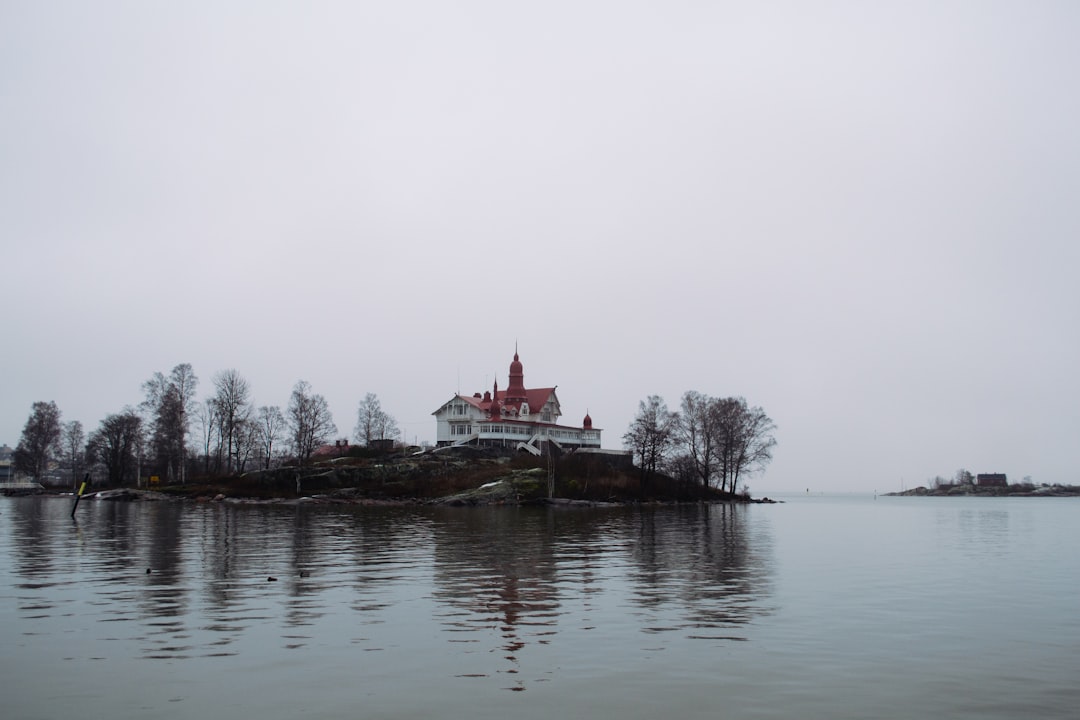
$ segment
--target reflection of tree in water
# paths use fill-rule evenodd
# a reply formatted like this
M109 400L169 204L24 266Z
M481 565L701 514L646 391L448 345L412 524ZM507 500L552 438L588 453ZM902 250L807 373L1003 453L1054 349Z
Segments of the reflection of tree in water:
M53 603L78 602L101 608L100 628L106 639L134 632L132 639L140 644L146 657L175 657L190 649L184 642L185 626L187 586L178 579L182 576L179 516L181 509L169 503L137 505L121 502L84 500L73 520L70 503L55 499L28 499L28 503L16 505L19 552L15 556L28 577L51 577L53 581L39 586L49 600L39 602L40 608L51 608ZM58 528L70 526L71 541L66 543ZM54 591L57 586L71 586L70 593ZM68 615L72 610L56 608Z
M181 518L182 508L172 503L153 503L139 508L138 527L144 535L136 540L143 551L142 565L148 570L141 575L142 586L137 603L140 616L150 629L149 646L143 652L149 657L166 658L183 657L192 650L190 636L182 620L189 614L187 609L189 588L183 580L184 572ZM132 569L137 573L142 569L138 566Z
M18 578L13 593L21 617L34 619L54 617L69 612L64 606L65 587L77 583L78 556L85 546L86 541L78 524L69 519L70 504L52 501L44 502L36 497L11 498L5 505L11 527L11 537L0 539L8 548L15 549L11 554L13 576ZM70 526L73 539L66 548L56 528Z
M281 580L285 583L286 601L285 626L292 630L285 637L289 642L287 647L295 648L303 646L309 636L297 634L300 628L311 625L324 614L325 607L316 600L324 586L319 580L311 577L312 570L318 563L319 534L332 532L332 524L324 523L325 513L314 514L302 506L295 506L291 518L283 518L283 530L287 535L289 546L287 553L290 573Z
M768 592L768 538L759 532L751 539L747 525L748 506L733 504L685 506L641 513L639 533L632 555L636 566L630 577L634 582L634 601L645 610L652 624L644 628L647 632L684 631L692 638L745 640L733 630L747 623L754 617L769 612L761 601Z
M201 562L205 578L204 595L207 606L205 624L199 629L211 633L215 639L209 643L213 649L211 655L232 654L223 648L241 637L250 624L273 620L275 616L271 607L257 605L256 601L267 594L267 579L279 561L283 540L283 509L275 507L236 507L224 504L200 508L198 520L192 529L191 550Z
M382 621L379 613L400 600L393 588L404 587L421 580L416 577L419 558L427 558L430 540L428 522L409 509L389 508L375 513L358 513L350 516L346 542L337 561L346 566L352 593L352 609L360 614L362 624Z
M493 631L497 631L500 644L486 652L500 652L509 664L500 673L517 674L520 669L520 655L529 642L546 645L560 615L553 550L548 525L551 514L523 509L497 509L465 511L454 509L437 514L434 524L436 568L434 598L445 604L445 610L435 614L449 632L457 635L451 642L480 644ZM462 675L487 675L481 669L474 673L464 664ZM518 679L512 689L523 689L522 681ZM486 661L480 660L479 668L487 667ZM466 655L477 651L465 650Z
M742 639L734 630L767 611L769 538L759 522L751 533L745 506L717 505L648 509L560 510L524 509L450 510L435 516L435 600L444 605L435 614L456 641L478 649L462 651L462 676L486 675L490 663L477 656L471 664L469 654L499 652L511 663L498 673L519 673L526 657L536 659L559 631L603 634L612 623L621 624L626 616L611 605L626 593L643 632L681 631L687 638ZM487 638L497 630L498 645L490 648ZM512 689L524 689L522 680Z
M199 522L194 531L192 540L197 546L207 580L204 586L205 600L212 610L227 611L233 599L233 585L234 565L238 548L242 544L240 525L237 516L237 510L222 504L200 508ZM244 518L245 523L251 522L255 513L249 513L249 517Z
M345 583L350 589L350 607L360 615L360 623L381 622L380 613L394 603L393 586L407 582L407 575L415 565L412 561L416 547L428 543L424 519L407 508L390 508L372 513L359 508L332 510L322 507L301 507L296 508L289 534L290 575L285 588L289 596L286 626L296 629L311 624L326 612L324 592ZM306 636L295 634L285 637L297 641L289 647L299 647ZM352 640L364 641L362 635Z
M11 517L12 537L3 541L10 547L18 548L18 552L13 554L16 574L25 580L27 585L34 585L35 579L50 577L54 572L54 561L63 563L69 553L58 553L52 542L57 537L54 531L54 523L64 522L59 503L41 501L36 498L21 497L11 499L7 506ZM64 503L62 513L70 513L70 506ZM72 522L78 540L78 525Z

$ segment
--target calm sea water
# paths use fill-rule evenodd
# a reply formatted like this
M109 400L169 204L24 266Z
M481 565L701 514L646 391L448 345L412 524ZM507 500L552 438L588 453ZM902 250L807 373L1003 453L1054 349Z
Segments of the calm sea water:
M712 506L571 510L228 506L84 501L72 522L69 499L0 498L0 670L3 718L657 718L1077 718L1080 709L1080 500L1070 499L794 497L774 506Z

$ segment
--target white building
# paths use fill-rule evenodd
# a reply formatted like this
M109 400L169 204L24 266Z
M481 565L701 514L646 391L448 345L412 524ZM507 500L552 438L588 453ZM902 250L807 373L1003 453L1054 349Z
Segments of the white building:
M523 380L523 366L516 351L509 370L509 384L505 391L498 390L497 380L492 390L471 395L455 395L433 413L437 422L437 446L468 444L514 448L540 455L545 443L550 442L559 449L601 448L601 430L593 427L591 418L586 414L581 427L558 425L561 409L554 387L526 389Z

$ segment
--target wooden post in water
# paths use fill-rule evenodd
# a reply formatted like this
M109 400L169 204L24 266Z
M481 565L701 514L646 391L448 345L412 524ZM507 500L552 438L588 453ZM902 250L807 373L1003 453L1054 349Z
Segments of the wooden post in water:
M71 517L74 518L76 509L83 494L90 478L90 474L86 473L83 481L77 493L71 514Z

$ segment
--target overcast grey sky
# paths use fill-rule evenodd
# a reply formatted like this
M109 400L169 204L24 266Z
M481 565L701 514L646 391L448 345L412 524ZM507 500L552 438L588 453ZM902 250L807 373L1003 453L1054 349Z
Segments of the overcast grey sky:
M294 381L304 379L328 399L341 435L351 435L360 398L374 391L412 439L434 440L434 410L453 394L503 386L517 341L528 386L556 385L568 424L590 412L608 447L617 447L642 398L659 393L675 409L684 390L744 396L778 424L775 461L751 486L755 496L797 489L887 491L964 468L1045 482L1080 482L1076 452L1080 435L1080 81L1080 4L1073 2L409 2L0 2L0 293L3 321L1 442L15 446L34 400L52 400L88 428L139 399L144 379L190 361L206 395L215 372L234 367L251 383L255 403L286 405Z

